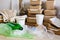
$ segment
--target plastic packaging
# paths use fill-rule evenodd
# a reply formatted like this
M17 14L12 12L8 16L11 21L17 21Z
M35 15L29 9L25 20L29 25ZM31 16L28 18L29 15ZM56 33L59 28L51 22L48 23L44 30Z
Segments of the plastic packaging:
M34 37L34 35L29 33L27 30L27 26L25 25L24 24L23 30L13 30L11 33L11 37L18 37L22 38L33 39Z
M10 34L12 31L11 27L7 26L9 25L4 24L0 24L0 35L9 36L10 36Z
M9 25L8 26L12 28L12 30L23 30L23 27L19 24L10 22L5 24Z
M33 27L29 27L28 29L29 33L33 34L37 36L41 39L45 38L46 39L53 40L55 36L55 34L51 31L49 29L49 31L44 27L46 26L41 25L39 26L38 27L38 28Z
M23 30L17 30L19 29L13 30L12 35L14 36L18 36L19 35L20 36L27 32L27 27L28 26L24 25Z
M48 30L47 34L50 39L54 39L55 37L55 35L53 31L49 30Z

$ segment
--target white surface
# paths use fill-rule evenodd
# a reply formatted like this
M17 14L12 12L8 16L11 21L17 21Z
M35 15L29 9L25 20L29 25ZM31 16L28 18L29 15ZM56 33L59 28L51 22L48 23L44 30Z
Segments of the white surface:
M10 7L10 0L0 0L0 9L9 9Z
M3 9L10 9L12 5L12 10L13 9L14 10L19 10L19 3L18 5L19 1L17 0L12 0L13 1L10 3L11 0L4 0L0 0L0 10ZM11 3L13 4L11 5L10 6Z

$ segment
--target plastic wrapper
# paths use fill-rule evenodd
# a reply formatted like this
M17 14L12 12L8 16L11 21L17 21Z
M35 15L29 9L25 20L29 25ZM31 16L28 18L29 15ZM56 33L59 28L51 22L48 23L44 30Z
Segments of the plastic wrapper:
M27 30L27 26L25 26L24 25L23 30L13 30L11 33L11 37L17 37L30 39L34 39L34 35L29 33Z
M42 38L46 39L53 40L55 36L55 34L51 31L49 29L49 31L44 27L46 26L41 25L39 26L38 27L38 28L33 27L29 27L28 29L29 33L34 34L34 35L39 37L40 39L44 39Z
M46 29L45 26L41 25L37 27L31 27L23 26L23 30L12 30L8 25L4 24L0 24L0 35L4 35L8 37L8 36L11 37L17 38L15 37L21 38L25 38L31 40L29 39L34 40L35 39L36 40L35 38L37 38L37 40L55 40L60 40L60 38L57 38L60 36L56 36L52 31Z
M19 30L19 29L12 30L11 26L8 25L3 23L4 24L0 24L0 35L2 35L8 37L17 37L22 38L33 39L34 37L34 35L29 33L28 34L27 28L28 27L24 25L23 28L23 30Z
M0 24L0 35L9 36L10 36L10 34L12 30L8 25L4 24Z

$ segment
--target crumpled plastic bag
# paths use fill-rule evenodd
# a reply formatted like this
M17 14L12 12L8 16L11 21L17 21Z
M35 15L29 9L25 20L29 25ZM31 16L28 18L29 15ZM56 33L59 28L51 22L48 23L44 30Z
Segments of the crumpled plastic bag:
M29 33L33 34L37 36L41 39L44 39L42 38L47 39L48 37L49 40L53 40L55 36L55 34L50 30L48 31L45 26L41 25L40 25L36 28L37 27L32 27L28 28Z
M34 39L34 35L29 33L24 25L25 28L22 30L15 29L17 30L12 30L12 28L8 25L4 23L3 23L1 24L0 25L0 35L2 35L8 37L14 37L25 38L33 40Z
M12 30L23 30L23 28L20 24L16 23L8 22L10 23L6 23L8 26L12 28Z
M13 30L11 33L11 37L18 37L22 38L33 39L34 37L34 35L29 33L27 29L27 26L25 24L23 27L23 30Z
M30 32L18 30L14 30L11 34L11 37L18 37L22 38L33 39L34 37L34 35L29 33Z
M0 24L0 35L9 36L10 36L10 34L12 30L8 25L4 24Z

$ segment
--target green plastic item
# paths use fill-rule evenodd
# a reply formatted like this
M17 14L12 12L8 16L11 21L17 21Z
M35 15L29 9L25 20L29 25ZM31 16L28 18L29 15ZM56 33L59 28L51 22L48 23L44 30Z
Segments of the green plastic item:
M23 30L23 27L19 24L10 22L6 24L9 25L12 29L13 30Z
M20 25L18 24L18 27L17 24L14 24L14 23L6 23L6 24L5 23L0 24L0 35L6 36L6 37L20 37L20 38L27 38L27 39L31 39L32 40L34 39L34 35L31 34L27 32L24 33L25 34L17 35L17 34L16 35L12 32L17 29L19 30L19 28L22 28L22 27L20 27ZM21 31L23 31L20 29ZM16 28L17 27L17 28ZM13 30L12 29L13 29Z
M9 25L4 24L0 24L0 35L9 36L10 36L11 31L12 31L11 27L7 26Z

